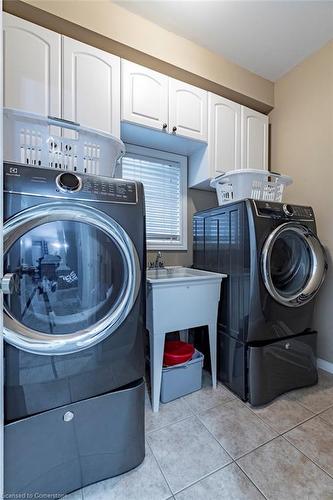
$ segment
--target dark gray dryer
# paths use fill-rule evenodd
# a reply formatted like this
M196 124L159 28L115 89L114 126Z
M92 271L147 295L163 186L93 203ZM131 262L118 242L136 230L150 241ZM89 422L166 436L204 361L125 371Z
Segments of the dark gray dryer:
M4 164L4 272L14 292L4 298L5 374L5 488L7 494L64 494L96 481L122 473L138 465L144 459L144 369L143 336L145 304L145 213L143 187L140 183L23 166L16 164Z
M199 269L224 273L229 276L222 284L218 323L218 371L220 379L244 400L248 400L254 405L264 404L285 391L317 383L316 354L316 333L311 329L315 298L324 279L327 266L325 252L316 234L315 218L312 208L279 203L258 201L247 199L195 214L193 223L194 241L194 266Z

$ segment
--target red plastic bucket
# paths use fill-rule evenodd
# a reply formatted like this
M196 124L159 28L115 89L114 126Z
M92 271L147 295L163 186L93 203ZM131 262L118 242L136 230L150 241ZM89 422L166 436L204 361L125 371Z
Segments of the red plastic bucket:
M164 355L163 362L164 366L173 366L179 364L184 363L190 360L193 355L195 350L193 345L182 341L174 340L176 341L166 341L165 344Z

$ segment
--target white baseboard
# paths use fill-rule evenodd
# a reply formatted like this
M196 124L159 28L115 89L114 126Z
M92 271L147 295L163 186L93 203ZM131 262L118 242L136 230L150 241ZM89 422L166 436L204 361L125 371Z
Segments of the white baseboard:
M320 358L317 358L317 367L322 369L330 373L333 373L333 363L327 361Z

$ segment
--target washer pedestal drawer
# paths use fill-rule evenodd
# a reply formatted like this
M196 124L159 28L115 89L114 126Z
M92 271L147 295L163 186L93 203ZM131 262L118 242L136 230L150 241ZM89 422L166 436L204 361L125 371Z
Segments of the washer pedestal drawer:
M315 384L318 379L316 363L316 341L317 333L313 332L304 335L300 335L261 346L248 348L248 398L250 403L254 406L262 405L271 401L276 397L290 390Z
M5 425L5 491L6 495L33 494L63 495L92 483L121 474L137 466L143 461L145 453L144 434L144 382L140 380L124 389L64 406Z

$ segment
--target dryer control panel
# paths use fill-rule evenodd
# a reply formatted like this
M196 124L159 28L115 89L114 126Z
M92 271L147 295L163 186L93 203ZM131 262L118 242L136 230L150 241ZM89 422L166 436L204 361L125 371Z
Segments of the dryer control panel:
M258 216L276 218L286 219L286 218L290 220L294 219L299 220L314 220L314 213L312 208L308 206L297 205L280 203L267 201L263 201L253 200L255 206L256 212Z
M137 204L137 183L133 181L69 172L58 172L53 169L40 168L11 163L4 163L4 191L14 193L46 197L82 200L88 200L100 202L118 203Z

